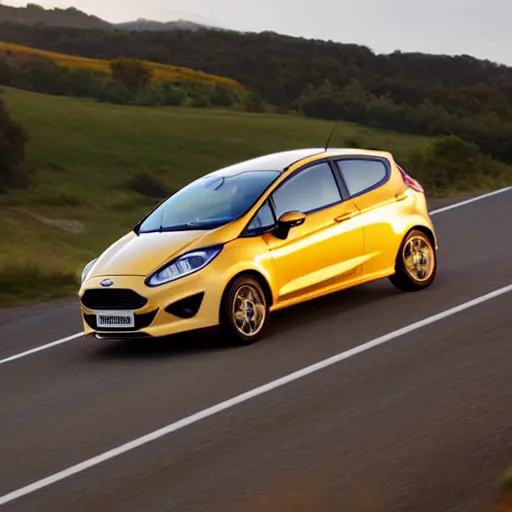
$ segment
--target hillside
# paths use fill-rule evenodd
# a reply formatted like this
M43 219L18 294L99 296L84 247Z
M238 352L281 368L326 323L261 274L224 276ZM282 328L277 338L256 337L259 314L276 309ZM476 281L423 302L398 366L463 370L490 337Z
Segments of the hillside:
M31 189L13 191L0 197L0 213L3 235L0 241L0 306L9 304L76 293L76 280L83 265L125 232L164 196L198 176L237 161L279 150L323 145L332 127L332 123L298 116L242 113L233 111L185 108L138 108L101 104L93 101L44 95L9 89L2 96L13 116L25 126L29 133L28 158L38 171L35 183ZM423 150L432 140L424 138L370 130L354 125L341 123L333 138L333 145L358 145L391 149L405 160L410 153Z
M72 55L49 51L39 49L0 41L0 55L5 55L22 57L25 56L48 59L60 66L64 66L73 69L83 69L111 76L110 60L80 57ZM240 90L245 89L241 84L232 79L213 75L192 69L146 61L142 62L151 70L153 79L157 81L172 81L181 80L215 84L220 84Z
M92 58L112 58L125 57L152 60L232 78L258 92L264 101L284 111L292 110L311 117L349 121L372 127L429 136L454 134L479 145L486 154L512 164L512 68L465 56L454 57L396 52L390 55L379 55L362 46L296 38L273 33L247 34L217 30L150 32L125 32L113 30L86 31L77 29L19 25L0 23L0 32L5 41Z

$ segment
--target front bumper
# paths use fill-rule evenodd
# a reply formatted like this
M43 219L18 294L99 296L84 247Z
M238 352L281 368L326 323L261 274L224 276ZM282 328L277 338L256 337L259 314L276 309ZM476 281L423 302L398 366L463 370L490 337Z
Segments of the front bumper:
M91 277L83 286L79 293L80 303L85 335L95 334L101 338L161 337L188 331L211 327L218 325L223 289L217 275L207 272L200 272L154 288L145 285L143 276L108 276L115 282L110 288L103 288L100 284L107 276ZM135 327L97 327L97 315L107 311L132 311L135 319Z

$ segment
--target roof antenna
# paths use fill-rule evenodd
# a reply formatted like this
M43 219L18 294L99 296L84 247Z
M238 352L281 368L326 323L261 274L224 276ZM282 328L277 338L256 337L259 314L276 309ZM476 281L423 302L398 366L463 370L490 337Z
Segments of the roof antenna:
M326 143L325 147L325 151L327 151L330 142L336 128L337 127L338 121L336 121L331 131Z

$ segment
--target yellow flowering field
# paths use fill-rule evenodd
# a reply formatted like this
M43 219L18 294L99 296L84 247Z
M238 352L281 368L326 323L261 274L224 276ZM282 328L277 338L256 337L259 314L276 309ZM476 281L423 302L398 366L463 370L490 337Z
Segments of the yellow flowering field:
M0 41L0 53L27 56L46 58L51 60L61 66L86 69L110 75L110 60L94 59L64 54ZM184 80L208 83L217 83L241 90L246 89L243 85L236 81L229 78L218 76L187 68L144 61L146 65L152 69L153 80L160 81Z

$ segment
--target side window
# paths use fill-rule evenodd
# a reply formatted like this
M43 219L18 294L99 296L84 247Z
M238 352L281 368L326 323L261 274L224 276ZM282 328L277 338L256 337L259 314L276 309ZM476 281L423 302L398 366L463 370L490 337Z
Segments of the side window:
M306 213L314 210L323 208L341 201L342 198L333 174L331 169L328 163L321 163L298 173L298 174L287 181L273 193L273 198L276 210L276 214L278 218L284 213L288 211L296 210Z
M375 186L385 178L387 174L387 170L383 162L378 160L373 160L355 159L353 160L342 160L337 162L338 166L346 184L350 195L353 196L361 193Z
M248 235L254 232L266 231L264 230L270 228L275 224L274 216L268 201L267 201L261 207L256 215L247 227L245 231Z

